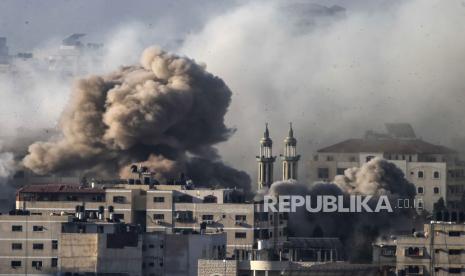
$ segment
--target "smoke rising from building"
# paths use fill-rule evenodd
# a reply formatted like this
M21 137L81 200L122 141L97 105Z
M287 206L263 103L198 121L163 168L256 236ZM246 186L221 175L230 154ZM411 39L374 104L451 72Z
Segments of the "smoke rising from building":
M343 191L350 194L373 195L377 196L382 195L392 195L390 194L405 196L411 199L415 194L415 189L413 185L406 180L403 173L396 165L381 158L374 158L359 168L357 167L346 169L343 175L337 175L333 181Z
M221 76L235 93L226 121L229 125L240 126L233 138L220 148L221 155L228 156L235 166L248 170L251 175L255 174L255 162L245 153L257 151L252 142L261 135L261 129L255 124L244 124L250 117L259 123L272 122L274 133L286 133L287 122L293 121L298 132L299 146L305 162L315 150L344 138L359 137L369 128L377 128L385 122L411 122L424 139L441 144L449 144L452 137L465 137L465 124L462 120L465 84L462 77L465 73L462 59L465 40L455 36L462 31L459 22L464 22L462 1L432 1L410 0L408 1L360 2L360 6L374 5L369 8L354 7L353 1L338 1L343 8L319 6L301 1L263 1L248 3L211 19L201 31L188 36L180 51L206 63L210 71ZM301 170L300 179L304 179L305 170Z
M395 204L398 198L413 200L415 193L414 185L408 182L399 168L382 159L375 158L366 163L359 169L348 169L344 178L338 176L333 183L322 183L309 186L293 180L275 182L266 193L273 195L298 195L307 196L326 195L343 196L349 202L348 195L372 195L369 205L373 209L377 202L376 197L382 195L388 195L394 212L369 213L365 212L359 213L311 213L306 211L304 207L298 208L296 213L290 213L289 224L290 232L296 236L312 236L339 237L346 247L348 257L353 261L370 261L371 244L380 236L398 231L410 231L414 226L415 209L397 209ZM258 199L264 195L263 191L255 198Z
M140 66L127 66L107 75L100 76L96 75L78 80L73 89L70 101L60 119L60 125L62 136L53 141L33 143L29 148L29 153L23 160L24 165L36 173L42 174L71 171L79 169L102 175L111 175L133 162L141 162L152 163L161 178L171 177L183 170L200 185L209 180L192 168L204 170L214 167L219 180L226 178L232 182L218 184L249 189L250 179L243 174L222 164L213 146L228 139L235 130L225 127L224 117L231 99L231 91L221 79L207 72L203 66L190 59L167 53L152 46L143 52ZM196 166L195 162L202 162L202 167Z

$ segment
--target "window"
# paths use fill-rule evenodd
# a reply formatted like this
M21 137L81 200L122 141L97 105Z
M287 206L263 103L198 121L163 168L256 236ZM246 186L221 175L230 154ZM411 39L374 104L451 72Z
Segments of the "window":
M235 218L236 221L246 221L246 215L236 215Z
M334 161L334 157L330 155L329 154L326 158L326 161Z
M20 267L22 266L22 262L17 260L13 260L12 262L11 260L11 267L14 268Z
M180 222L192 222L194 221L193 216L193 212L191 211L177 211L176 214L176 220Z
M202 215L202 219L203 221L210 220L210 221L214 219L214 216L212 215Z
M424 172L422 171L418 171L417 173L417 177L420 178L424 178Z
M126 203L126 197L122 196L114 196L113 198L113 202L116 203L122 204Z
M22 225L12 225L12 231L15 232L22 232Z
M440 174L439 171L434 171L433 174L433 179L439 179L440 178Z
M56 240L52 240L52 249L56 249L54 250L58 249L58 241Z
M389 247L385 247L381 249L381 255L384 256L395 256L396 252L396 251L395 247L391 247L387 246Z
M461 272L461 268L449 268L449 273L458 274L462 273Z
M419 194L423 194L424 192L424 188L422 187L418 187L417 190L418 195Z
M58 265L58 259L56 258L52 258L51 261L51 267L57 267Z
M418 207L417 205L418 209L422 210L423 208L423 202L422 201L418 201Z
M12 247L11 245L12 250L22 250L22 243L12 243Z
M123 220L124 220L124 214L114 214L113 217L116 221Z
M204 197L203 202L204 203L217 203L217 197L213 195L208 195Z
M461 254L461 250L459 249L450 249L449 251L449 255L459 255Z
M44 247L43 243L33 243L33 249L36 250L43 250L44 248Z
M154 214L153 217L153 219L158 220L164 220L164 214Z
M454 237L459 237L461 234L461 232L459 231L449 231L449 236Z
M344 175L344 173L347 168L337 168L337 170L336 174L339 175Z
M238 239L245 239L246 237L246 232L235 232L235 238Z
M317 174L318 172L318 178L321 179L329 179L329 169L327 168L318 168Z
M314 161L318 161L318 155L314 155L313 158Z
M165 202L165 198L163 197L154 197L153 200L153 202L160 203Z
M36 267L34 268L38 269L42 268L42 261L32 261L32 267Z
M438 187L434 187L433 190L434 194L438 194L439 192L439 188Z
M44 227L42 226L33 226L33 231L36 232L40 232L44 231Z
M356 162L356 157L354 156L350 156L349 158L349 162Z

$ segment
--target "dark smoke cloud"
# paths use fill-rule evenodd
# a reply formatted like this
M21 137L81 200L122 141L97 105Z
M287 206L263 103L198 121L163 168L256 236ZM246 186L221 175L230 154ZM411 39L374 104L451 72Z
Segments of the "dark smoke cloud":
M412 200L415 195L414 185L406 180L401 170L384 160L380 159L374 159L357 169L350 169L346 171L346 180L338 179L339 184L329 183L319 183L310 187L296 181L281 181L273 183L267 193L273 195L298 195L307 196L326 195L343 196L347 204L349 195L374 195L369 204L373 209L377 202L377 195L388 195L394 212L366 213L309 213L304 208L300 208L294 213L290 213L289 224L291 235L298 236L311 236L339 237L345 246L347 256L351 261L360 262L371 262L371 243L381 236L390 234L397 231L409 231L415 226L415 209L396 209L395 205L398 198L408 199Z
M96 75L77 81L72 92L70 103L61 116L60 125L62 136L53 141L33 143L29 148L29 154L22 160L25 166L38 174L43 174L82 170L99 175L113 175L132 162L144 162L152 166L162 178L169 177L181 170L185 170L201 183L209 183L212 173L221 185L235 186L249 189L250 180L248 176L221 163L214 145L228 139L235 130L225 127L224 116L231 100L231 92L221 79L207 72L203 66L190 59L173 55L153 47L145 50L141 57L141 66L128 66L110 74L101 76ZM221 183L222 179L230 183Z

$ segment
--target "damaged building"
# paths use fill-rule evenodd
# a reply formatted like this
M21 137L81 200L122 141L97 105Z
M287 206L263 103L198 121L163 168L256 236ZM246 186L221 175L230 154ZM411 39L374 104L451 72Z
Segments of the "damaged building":
M402 170L407 180L416 186L416 200L406 207L415 207L419 211L424 209L431 213L433 209L433 205L442 197L450 208L460 208L462 204L462 197L464 193L465 181L465 162L461 161L458 152L441 145L437 145L424 141L416 136L412 127L408 124L386 124L387 133L367 132L364 138L350 139L319 149L309 164L309 179L312 183L332 181L338 175L343 175L347 169L361 166L372 159L378 157L388 160Z

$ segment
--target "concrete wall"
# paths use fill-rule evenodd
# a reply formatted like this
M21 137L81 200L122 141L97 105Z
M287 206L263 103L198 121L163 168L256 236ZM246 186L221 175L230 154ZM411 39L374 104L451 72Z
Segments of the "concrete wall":
M23 274L27 273L40 274L49 274L57 271L57 267L52 267L52 259L58 259L59 253L57 249L53 249L52 242L57 241L59 246L59 237L61 229L61 223L68 221L68 217L54 216L49 216L45 217L39 216L18 216L2 215L0 218L0 274ZM38 269L32 266L32 261L38 261L42 262L42 267ZM12 261L21 261L21 267L14 268L10 265ZM12 231L12 226L22 226L22 231ZM21 249L12 249L12 243L21 244ZM34 226L39 226L43 227L42 231L34 231ZM43 249L34 249L34 244L41 244Z

